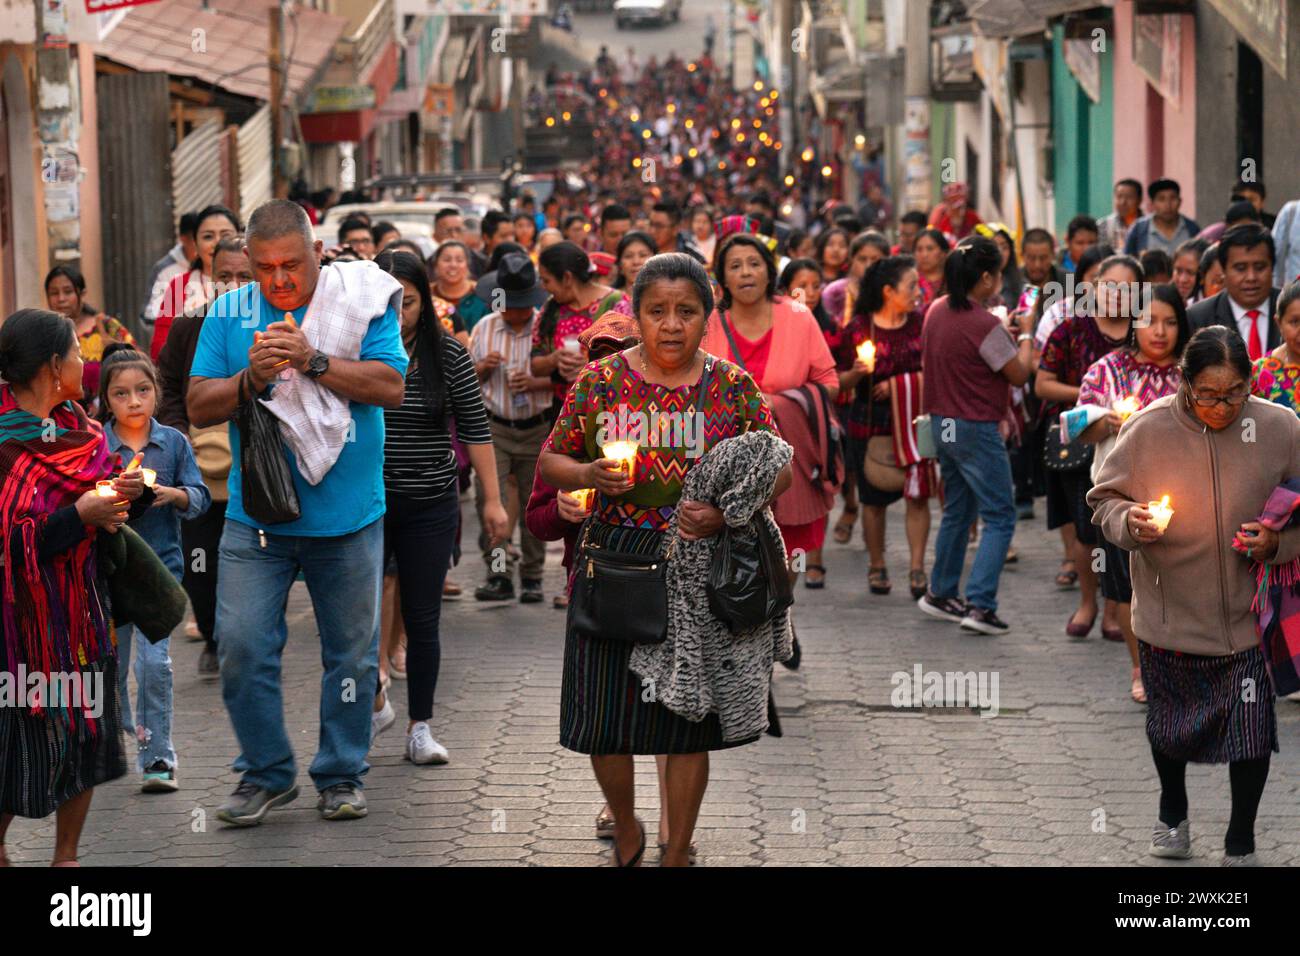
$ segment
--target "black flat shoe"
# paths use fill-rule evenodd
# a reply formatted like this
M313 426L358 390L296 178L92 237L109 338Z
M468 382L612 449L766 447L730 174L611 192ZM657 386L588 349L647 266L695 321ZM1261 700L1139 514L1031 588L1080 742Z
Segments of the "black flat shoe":
M804 583L805 589L823 589L825 586L826 568L818 564L808 564L806 567L806 572L818 571L821 576L818 580L814 581L805 573Z
M632 858L626 862L621 861L618 852L617 840L613 848L614 866L622 868L637 867L646 849L647 841L646 829L643 823L638 820L638 825L641 831L640 844L639 848Z

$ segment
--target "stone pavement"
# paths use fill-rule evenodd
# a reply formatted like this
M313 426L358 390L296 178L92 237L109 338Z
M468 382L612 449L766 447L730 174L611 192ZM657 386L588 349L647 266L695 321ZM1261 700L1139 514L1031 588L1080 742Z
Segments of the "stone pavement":
M1194 860L1161 862L1145 855L1159 791L1143 729L1144 710L1128 699L1128 664L1124 646L1093 638L1071 643L1062 632L1074 598L1052 585L1060 547L1039 520L1019 524L1020 561L1004 573L1002 614L1015 629L999 639L970 635L919 614L907 596L900 509L894 508L889 533L895 592L884 599L867 594L862 544L828 546L829 586L819 593L799 588L796 615L805 658L797 674L777 668L775 687L786 736L714 755L696 837L704 865L1215 865L1220 860L1229 804L1227 768L1189 767ZM393 684L399 723L377 740L366 785L370 816L358 822L320 821L306 768L315 752L320 665L310 606L300 583L290 601L291 634L285 657L286 716L297 750L303 796L253 830L225 830L214 813L237 780L228 768L236 749L217 685L196 679L197 644L174 639L177 748L182 789L173 795L141 795L136 776L99 788L88 820L81 858L86 865L595 865L606 861L608 845L593 839L593 822L602 802L586 759L557 746L563 615L549 606L482 605L468 594L481 575L476 559L469 558L452 574L466 589L466 598L443 607L443 660L433 731L452 753L449 766L416 768L403 760L405 684ZM1300 705L1282 700L1278 705L1281 745L1259 815L1258 847L1262 863L1300 864ZM981 671L997 675L1001 713L986 719L969 709L897 709L891 706L892 674L925 671ZM8 842L16 863L47 864L54 838L52 820L14 822ZM652 759L638 757L638 805L653 837L658 800ZM548 596L561 586L557 552L546 569Z

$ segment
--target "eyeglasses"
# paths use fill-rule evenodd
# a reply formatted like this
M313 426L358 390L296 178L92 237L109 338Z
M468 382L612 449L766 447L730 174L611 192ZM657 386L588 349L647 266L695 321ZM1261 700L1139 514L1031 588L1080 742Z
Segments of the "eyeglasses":
M1229 407L1237 407L1245 403L1248 397L1248 393L1243 391L1221 396L1202 396L1192 392L1191 399L1197 406L1206 408L1213 407L1221 403Z

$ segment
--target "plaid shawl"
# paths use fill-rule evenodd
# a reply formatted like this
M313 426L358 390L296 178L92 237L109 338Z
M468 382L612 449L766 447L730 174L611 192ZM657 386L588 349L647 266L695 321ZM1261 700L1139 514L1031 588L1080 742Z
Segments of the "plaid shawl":
M0 542L4 545L3 598L3 646L0 650L0 661L9 673L17 673L21 664L31 674L72 673L115 653L104 603L98 584L93 532L73 548L43 562L39 560L39 544L45 524L52 512L72 504L99 480L108 478L118 457L109 451L101 426L87 418L81 407L71 401L60 404L44 422L19 408L8 384L0 388ZM39 715L45 708L35 707L33 713Z
M1272 566L1252 561L1258 584L1252 609L1257 615L1257 632L1276 692L1280 697L1300 690L1300 557L1284 564ZM1300 479L1287 479L1271 493L1258 520L1264 527L1280 531L1297 523L1300 506ZM1234 537L1233 548L1245 554L1245 547Z

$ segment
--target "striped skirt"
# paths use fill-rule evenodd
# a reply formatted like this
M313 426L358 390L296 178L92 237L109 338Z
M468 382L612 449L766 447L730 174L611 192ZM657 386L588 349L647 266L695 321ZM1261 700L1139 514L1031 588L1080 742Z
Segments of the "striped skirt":
M1164 650L1139 641L1141 673L1148 700L1147 733L1153 748L1170 757L1200 763L1222 763L1261 758L1279 750L1273 688L1261 650L1257 647L1229 656L1216 657L1185 654Z
M633 645L625 641L581 638L575 634L572 624L573 605L571 601L566 636L562 681L560 744L569 750L590 755L631 754L683 754L719 750L751 741L724 744L718 716L712 713L697 724L676 714L657 702L646 702L640 679L628 668ZM624 528L593 521L590 540L599 546L628 554L662 555L664 533L646 529Z
M0 706L0 813L41 819L84 791L127 774L123 738L116 656L82 668L82 681L103 679L97 690L101 695L103 710L92 732L84 718L71 725L61 715L50 709L37 718L27 708Z

